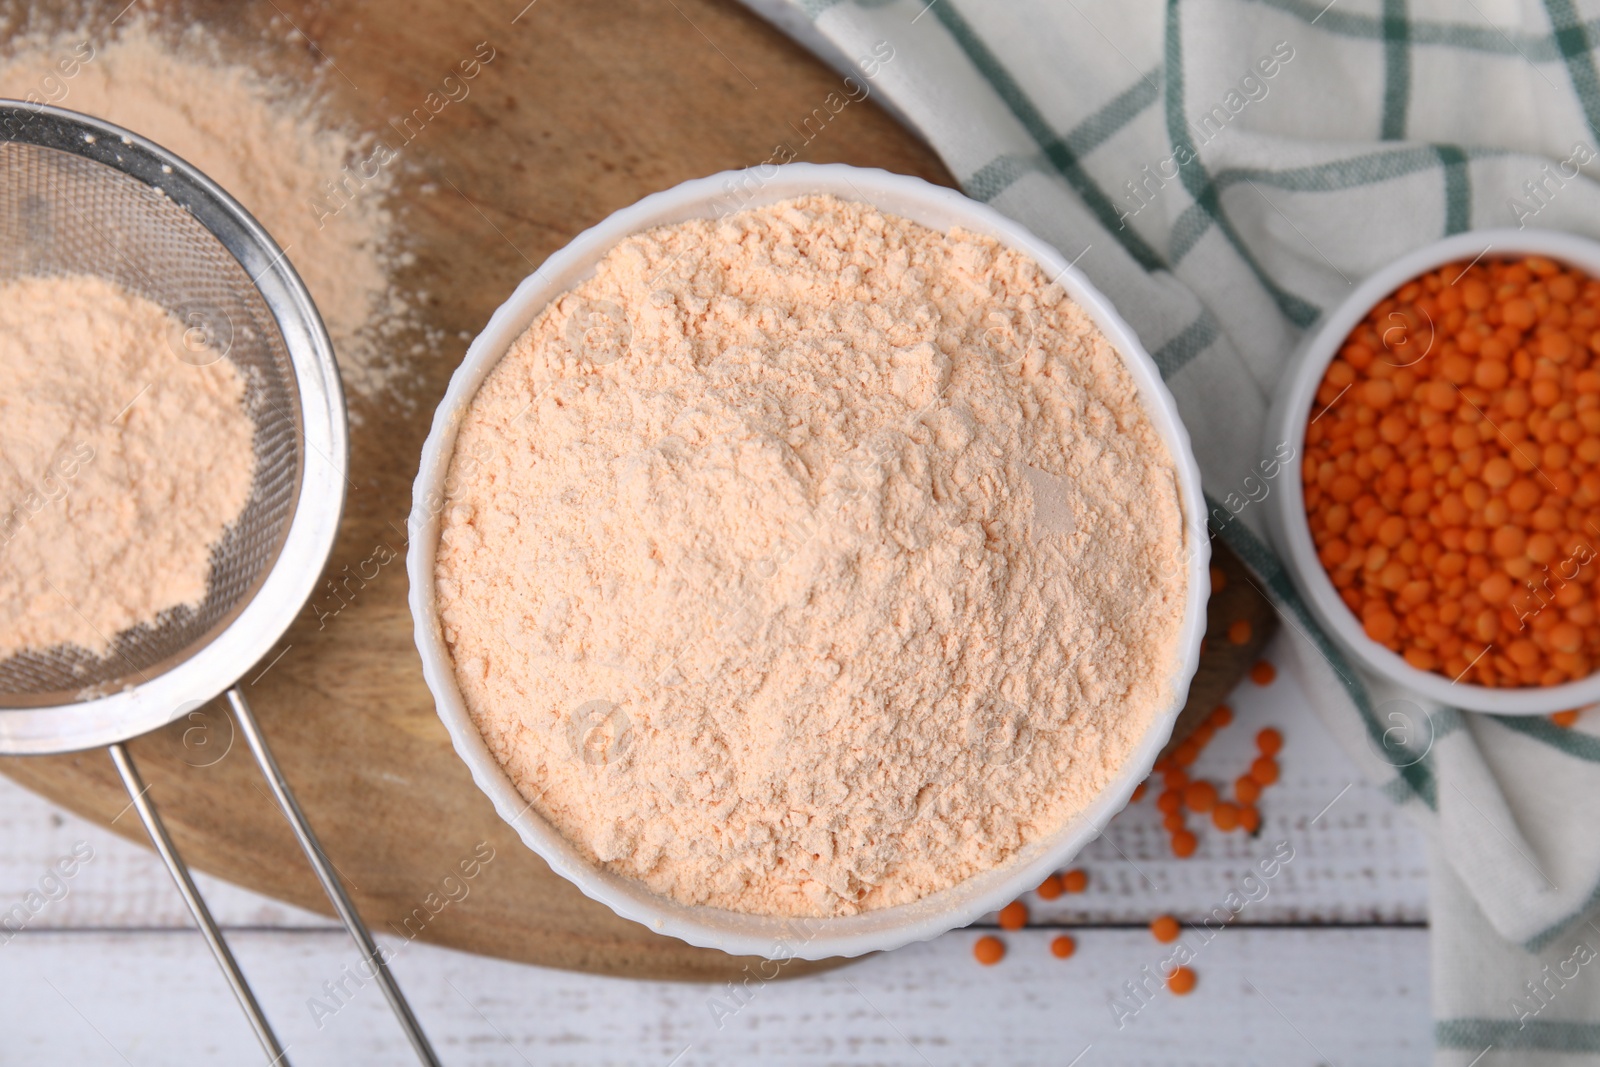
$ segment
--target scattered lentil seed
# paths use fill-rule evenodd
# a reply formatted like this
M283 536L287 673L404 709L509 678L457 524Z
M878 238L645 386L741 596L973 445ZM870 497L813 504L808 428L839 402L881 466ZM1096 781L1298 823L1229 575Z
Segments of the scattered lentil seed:
M1262 756L1253 762L1249 774L1261 786L1270 786L1278 780L1279 774L1279 768L1276 762L1269 756Z
M1198 813L1204 813L1210 811L1217 802L1217 790L1212 783L1202 780L1198 780L1190 783L1182 795L1186 807Z
M1261 784L1247 774L1239 777L1234 784L1234 792L1235 798L1241 805L1252 805L1259 799L1262 789Z

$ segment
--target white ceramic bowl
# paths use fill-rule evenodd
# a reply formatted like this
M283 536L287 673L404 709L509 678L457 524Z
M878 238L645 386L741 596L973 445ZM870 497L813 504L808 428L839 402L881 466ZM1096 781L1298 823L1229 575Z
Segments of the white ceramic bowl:
M1435 673L1414 669L1399 655L1367 637L1357 617L1344 604L1318 558L1306 518L1302 482L1297 461L1296 472L1287 479L1267 512L1272 538L1296 585L1325 631L1359 663L1413 695L1442 706L1503 714L1544 714L1600 702L1600 674L1553 687L1492 688L1456 682ZM1460 233L1415 250L1365 279L1304 341L1281 378L1262 443L1269 452L1283 441L1293 443L1300 457L1315 392L1327 368L1350 332L1378 302L1413 278L1450 262L1538 254L1600 277L1600 243L1555 231L1502 229Z
M1199 477L1185 428L1152 360L1110 304L1052 247L991 209L953 191L914 178L840 165L791 164L711 175L647 197L577 236L522 283L473 342L437 410L415 485L408 567L416 640L440 716L476 782L528 846L587 895L625 917L698 946L776 958L817 959L891 949L969 924L1033 888L1093 839L1148 774L1182 706L1197 663L1209 586L1209 549ZM1124 358L1148 415L1172 455L1186 525L1184 559L1188 591L1176 660L1170 666L1172 704L1156 711L1149 728L1109 787L1070 823L1020 852L1010 863L911 904L846 917L792 920L684 905L588 862L570 842L530 809L483 741L464 707L438 620L434 595L434 566L444 482L460 421L484 378L549 301L591 275L597 262L624 237L651 228L810 194L825 193L865 203L944 232L957 225L1030 255L1081 305Z

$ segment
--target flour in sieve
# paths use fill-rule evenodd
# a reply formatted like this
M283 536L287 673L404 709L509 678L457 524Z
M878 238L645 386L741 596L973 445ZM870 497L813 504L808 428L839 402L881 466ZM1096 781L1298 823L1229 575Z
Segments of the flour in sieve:
M253 424L243 407L245 381L237 367L226 358L198 367L174 354L184 326L165 309L102 278L72 276L19 278L0 283L0 604L0 661L22 650L74 645L101 656L110 653L116 634L182 606L199 607L206 595L211 550L249 499L254 470Z
M1172 461L1141 407L1133 381L1109 342L1033 261L978 235L937 232L861 205L815 195L711 221L692 221L625 239L584 282L545 309L484 382L461 423L437 559L437 603L465 703L489 746L530 804L594 861L682 902L777 916L845 914L911 902L1005 861L1079 812L1111 779L1171 692L1184 599L1183 526Z

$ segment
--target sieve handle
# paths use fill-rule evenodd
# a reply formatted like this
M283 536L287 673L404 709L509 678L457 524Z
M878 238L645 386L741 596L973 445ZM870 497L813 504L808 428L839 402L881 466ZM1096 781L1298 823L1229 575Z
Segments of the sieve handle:
M370 971L374 975L421 1062L429 1067L440 1067L440 1063L372 937L343 886L306 819L268 746L251 709L242 692L236 687L227 691L227 697L247 742L320 882L346 928L356 942Z
M287 1067L288 1061L247 980L239 967L164 825L126 746L119 742L109 746L110 755L154 846L167 868L254 1030L271 1064Z

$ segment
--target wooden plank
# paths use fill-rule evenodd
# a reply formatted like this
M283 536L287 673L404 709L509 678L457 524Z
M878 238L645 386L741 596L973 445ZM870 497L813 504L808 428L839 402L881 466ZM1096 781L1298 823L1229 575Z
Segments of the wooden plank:
M1031 894L1026 899L1037 922L1141 924L1162 911L1197 919L1218 902L1279 839L1288 841L1297 853L1266 898L1248 907L1240 923L1415 923L1427 921L1427 870L1420 831L1391 802L1359 782L1326 807L1354 777L1351 766L1312 713L1293 680L1285 675L1265 690L1247 682L1230 696L1237 721L1218 735L1195 768L1200 775L1231 778L1246 761L1256 729L1276 725L1288 739L1282 756L1283 780L1262 801L1265 824L1259 840L1202 829L1198 855L1185 861L1172 856L1151 796L1112 820L1106 841L1094 842L1079 861L1092 874L1088 892L1044 903ZM161 865L151 853L0 778L0 913L22 899L56 858L68 855L77 842L89 843L96 855L72 880L68 897L45 908L33 922L34 929L187 926L188 919ZM200 876L219 920L231 926L329 927L324 917ZM455 915L446 912L438 922L446 932Z
M1245 922L1418 923L1427 921L1427 861L1422 831L1393 802L1358 780L1355 768L1310 707L1296 680L1283 671L1268 688L1242 682L1228 697L1235 723L1219 732L1190 771L1227 792L1256 755L1254 736L1263 726L1277 727L1285 738L1279 783L1266 791L1258 805L1264 821L1258 837L1217 831L1203 816L1187 816L1201 844L1190 859L1175 858L1155 804L1161 782L1153 782L1144 799L1116 816L1105 835L1082 852L1079 863L1092 874L1088 891L1049 903L1026 898L1040 917L1065 922L1140 922L1165 911L1184 918L1203 916L1279 841L1287 841L1296 854L1265 899L1250 906ZM1266 657L1287 661L1275 651L1291 638L1281 632Z
M970 957L971 934L953 934L839 971L785 982L749 982L736 1009L727 985L625 981L473 958L423 944L402 951L394 966L443 1060L455 1065L642 1063L664 1065L865 1063L922 1067L975 1063L1042 1065L1424 1064L1431 1056L1426 931L1411 929L1250 929L1225 930L1197 952L1198 989L1185 999L1159 991L1118 1029L1108 1004L1147 966L1159 964L1163 948L1142 930L1080 930L1076 956L1063 962L1048 954L1048 931L1008 935L1009 955L995 968L980 968ZM256 1062L252 1038L196 935L176 932L23 934L0 952L8 996L0 1000L8 1060L83 1064ZM348 997L319 1029L308 1001L333 1002L322 988L355 959L342 935L332 931L234 933L230 939L297 1065L404 1062L409 1054L376 988L345 980Z
M0 777L0 925L19 904L27 910L30 891L49 901L28 914L24 925L31 930L187 928L193 924L164 867L151 850L131 842L104 827L66 811L6 779ZM335 920L261 895L199 871L194 876L215 917L223 926L294 929L341 929ZM59 862L89 857L73 866L63 896L46 878ZM118 822L138 819L131 811Z

